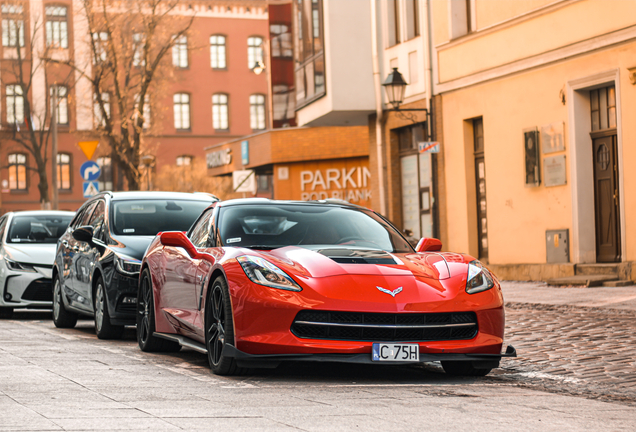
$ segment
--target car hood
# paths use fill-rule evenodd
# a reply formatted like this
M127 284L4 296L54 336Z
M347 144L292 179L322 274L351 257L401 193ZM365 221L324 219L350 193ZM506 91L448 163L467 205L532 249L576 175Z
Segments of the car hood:
M111 246L114 252L125 255L142 261L142 259L148 247L155 236L112 236L112 237L116 244Z
M35 264L40 264L48 266L53 266L56 249L56 244L29 244L11 245L5 244L4 247L5 255L10 259L14 261Z
M315 278L342 275L410 276L441 280L467 273L467 263L473 259L462 254L430 252L426 253L389 253L385 251L333 246L305 248L290 246L259 253L262 257L270 261L285 271L302 276Z

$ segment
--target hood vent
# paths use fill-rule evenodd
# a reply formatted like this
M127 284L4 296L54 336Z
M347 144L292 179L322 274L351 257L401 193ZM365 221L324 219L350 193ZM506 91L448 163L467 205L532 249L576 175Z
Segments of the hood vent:
M345 248L335 248L331 249L320 249L316 251L338 263L343 264L384 264L391 265L402 264L394 259L393 256L384 251L376 250L361 250Z

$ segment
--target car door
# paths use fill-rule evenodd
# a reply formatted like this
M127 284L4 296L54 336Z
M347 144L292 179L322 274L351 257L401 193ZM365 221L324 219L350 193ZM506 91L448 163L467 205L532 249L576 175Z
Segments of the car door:
M183 248L173 247L165 247L164 252L166 256L165 281L162 290L162 298L165 305L164 310L177 319L178 323L176 330L186 336L191 337L197 333L195 325L198 310L197 295L197 269L201 260L191 258ZM211 216L211 212L207 211L195 224L190 233L190 239L196 247L206 242L205 230L207 226L206 222Z
M87 311L93 312L91 297L87 297L85 288L91 275L88 272L89 267L86 262L86 249L91 247L84 242L77 241L72 235L72 231L77 228L88 225L98 201L93 201L86 206L81 216L76 223L71 229L70 235L68 237L68 247L70 251L70 270L68 279L66 279L66 283L70 282L70 288L73 294L70 296L71 306Z
M197 270L197 285L196 289L197 305L197 311L194 325L198 335L203 341L205 336L204 325L204 314L203 307L204 301L203 297L207 291L206 288L210 282L208 278L211 272L212 267L216 261L217 251L216 220L218 213L217 208L213 208L207 211L208 216L206 219L201 221L200 235L195 244L198 251L207 254L207 259L200 259Z
M104 249L95 243L91 244L84 242L79 242L79 247L77 263L78 270L78 276L75 280L76 285L75 290L81 297L87 299L86 306L92 309L93 302L92 287L92 279L95 267ZM96 201L89 220L82 225L93 226L94 237L100 238L103 228L105 212L105 202L101 199Z

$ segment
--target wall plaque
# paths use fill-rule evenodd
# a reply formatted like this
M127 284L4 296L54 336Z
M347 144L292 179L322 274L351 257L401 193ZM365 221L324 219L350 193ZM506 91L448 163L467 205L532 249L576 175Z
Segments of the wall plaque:
M563 122L555 122L541 127L541 136L542 150L544 154L548 154L565 150L564 137L564 126Z
M566 155L561 155L557 156L548 157L544 158L544 169L545 185L546 187L555 186L565 185L567 181L566 180Z

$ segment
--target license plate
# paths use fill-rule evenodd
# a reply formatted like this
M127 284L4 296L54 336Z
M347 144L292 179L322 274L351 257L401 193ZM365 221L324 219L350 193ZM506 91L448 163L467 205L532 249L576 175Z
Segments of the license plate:
M395 344L373 343L372 348L372 361L377 361L381 362L385 361L390 362L419 362L419 344Z

